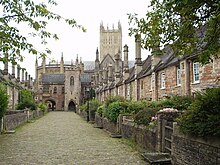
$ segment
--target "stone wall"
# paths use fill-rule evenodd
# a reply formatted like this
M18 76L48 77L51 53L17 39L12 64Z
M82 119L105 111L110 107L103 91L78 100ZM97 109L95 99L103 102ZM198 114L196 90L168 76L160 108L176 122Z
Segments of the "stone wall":
M172 161L173 165L193 165L191 164L200 165L219 165L220 163L220 143L219 139L211 138L212 137L205 139L196 138L184 135L178 132L178 129L175 125L175 130L173 135L172 152Z
M102 119L103 123L103 128L107 131L114 134L115 133L117 133L117 124L113 122L111 122L106 118L104 118Z
M123 122L121 128L121 133L123 138L130 138L134 140L140 147L149 151L153 151L155 152L158 147L157 146L158 142L157 141L157 131L156 129L152 129L150 130L143 126L139 126L137 125L132 121L126 120L124 117Z
M18 113L7 115L5 115L4 120L4 130L6 131L15 129L16 127L28 121L28 116L27 114L22 112L23 113Z
M103 123L102 118L97 112L95 115L95 122L97 127L102 128L103 128Z
M37 110L33 111L23 110L25 111L18 110L16 111L7 111L5 117L4 115L3 124L3 130L0 131L6 131L15 129L15 128L31 119L42 117L44 115L43 111Z
M86 120L87 120L87 116L88 116L87 112L83 110L80 110L79 113L79 115L85 119Z

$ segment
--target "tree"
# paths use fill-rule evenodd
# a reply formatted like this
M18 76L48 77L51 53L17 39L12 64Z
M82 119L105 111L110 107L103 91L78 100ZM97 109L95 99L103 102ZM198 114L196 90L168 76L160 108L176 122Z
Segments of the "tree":
M1 126L1 120L5 113L7 109L8 105L8 97L6 89L6 86L1 83L0 84L0 128Z
M30 53L35 55L39 55L41 57L45 57L52 52L47 48L42 52L38 51L27 39L19 30L18 25L23 26L27 26L32 32L28 35L35 37L40 37L42 45L47 43L46 39L51 38L58 39L57 34L53 34L47 31L46 28L49 20L65 21L66 23L73 27L79 28L85 32L86 31L84 27L80 25L78 25L74 19L70 19L64 18L58 14L54 13L48 9L48 6L55 6L58 4L54 0L50 0L46 3L35 0L0 0L0 8L3 13L0 17L0 61L10 61L15 64L18 61L23 61L22 51L26 50Z
M168 44L172 47L176 55L193 55L197 54L199 59L201 63L205 64L209 62L213 57L217 57L220 52L220 0L192 0L194 1L187 0L152 0L145 18L138 18L138 14L128 14L129 23L130 23L129 33L130 37L132 35L141 34L142 40L142 46L147 49L154 50L159 47L161 48ZM160 53L160 50L155 53Z

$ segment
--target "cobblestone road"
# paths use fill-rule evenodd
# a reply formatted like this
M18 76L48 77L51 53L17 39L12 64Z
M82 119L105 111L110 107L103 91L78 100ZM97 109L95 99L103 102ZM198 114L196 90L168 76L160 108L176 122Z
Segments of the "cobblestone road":
M9 165L7 164L20 165L22 164L29 165L39 164L44 165L106 165L131 165L146 164L141 158L138 153L133 150L119 139L110 138L108 134L102 130L93 127L93 125L89 124L76 114L72 112L52 112L32 123L27 124L18 129L15 134L8 134L0 135L0 165Z

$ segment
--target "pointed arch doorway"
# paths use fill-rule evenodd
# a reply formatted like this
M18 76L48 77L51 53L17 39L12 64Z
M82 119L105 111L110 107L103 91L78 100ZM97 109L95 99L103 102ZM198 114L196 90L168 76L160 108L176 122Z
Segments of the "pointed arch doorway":
M68 107L68 111L71 111L76 112L76 106L74 102L72 101L70 101Z

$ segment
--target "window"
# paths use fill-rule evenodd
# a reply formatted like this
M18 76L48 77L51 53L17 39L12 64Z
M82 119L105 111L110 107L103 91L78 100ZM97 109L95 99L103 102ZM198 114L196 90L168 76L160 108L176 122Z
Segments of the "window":
M71 76L70 81L70 86L73 86L74 84L74 78L75 77Z
M54 93L57 93L57 87L54 87Z
M65 88L63 86L62 88L62 94L66 93L65 92Z
M153 90L154 82L154 73L152 73L151 79L150 82L151 80L150 85L150 90L152 91Z
M141 84L141 89L143 89L144 84L142 79Z
M161 84L161 89L165 89L165 73L161 73L160 76L161 83L160 86Z
M199 74L199 62L194 62L193 65L193 81L194 83L198 83L200 79Z
M179 64L176 68L176 82L179 87L181 84L181 73L180 66Z

